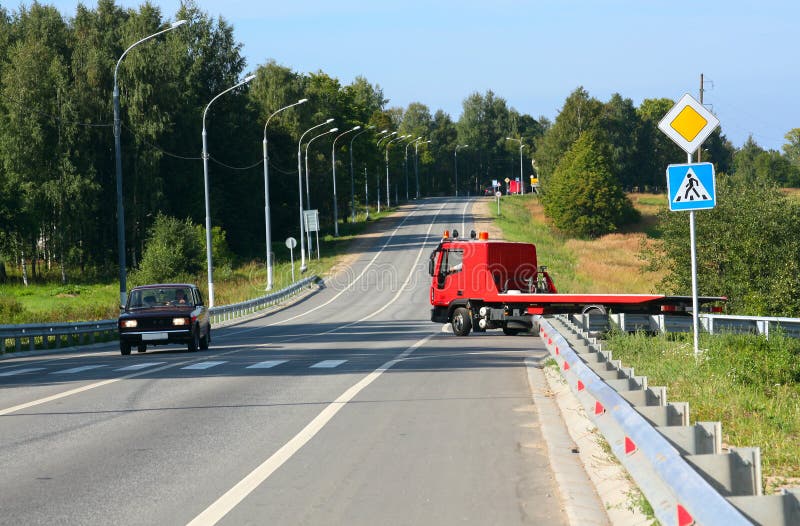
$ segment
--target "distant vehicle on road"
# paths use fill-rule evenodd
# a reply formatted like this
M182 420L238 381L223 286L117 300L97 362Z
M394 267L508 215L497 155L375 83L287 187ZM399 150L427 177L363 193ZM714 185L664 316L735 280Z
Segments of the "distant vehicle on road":
M211 327L209 313L198 288L191 284L154 284L137 287L131 290L118 321L121 355L129 355L133 346L137 347L138 352L145 352L148 346L178 344L186 345L189 352L208 349L211 339Z

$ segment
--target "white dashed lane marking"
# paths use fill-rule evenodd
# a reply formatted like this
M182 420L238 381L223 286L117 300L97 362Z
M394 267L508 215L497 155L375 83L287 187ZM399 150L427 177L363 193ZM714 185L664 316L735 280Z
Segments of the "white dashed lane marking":
M334 368L346 362L348 360L325 360L314 364L309 367L311 368Z
M106 367L106 365L100 364L93 365L89 365L77 367L72 368L53 372L49 374L74 374L98 368Z
M288 360L267 360L269 361L264 361L251 365L246 368L250 369L266 369L275 367L284 363L288 362Z
M186 370L202 370L211 368L228 362L224 361L207 361L205 362L201 362L184 367L180 368Z
M114 371L133 371L155 366L160 365L167 362L150 362L146 363L142 363L116 369Z

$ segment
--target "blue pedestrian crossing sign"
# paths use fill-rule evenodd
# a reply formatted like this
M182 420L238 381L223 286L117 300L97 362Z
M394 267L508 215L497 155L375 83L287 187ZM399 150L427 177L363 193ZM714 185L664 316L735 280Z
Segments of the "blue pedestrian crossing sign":
M715 176L713 163L693 163L689 164L675 164L667 166L667 181L670 211L687 211L709 209L714 208L716 204L715 187Z

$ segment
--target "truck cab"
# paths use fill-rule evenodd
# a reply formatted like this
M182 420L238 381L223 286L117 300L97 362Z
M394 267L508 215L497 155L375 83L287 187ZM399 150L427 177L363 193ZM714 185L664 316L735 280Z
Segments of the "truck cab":
M451 321L454 311L461 307L469 309L473 304L493 303L510 299L519 294L556 293L556 289L545 268L537 266L536 248L534 244L489 240L487 233L482 232L478 237L473 233L470 239L461 239L455 230L452 236L447 232L437 247L430 255L429 272L431 276L430 299L432 306L431 321L446 323Z

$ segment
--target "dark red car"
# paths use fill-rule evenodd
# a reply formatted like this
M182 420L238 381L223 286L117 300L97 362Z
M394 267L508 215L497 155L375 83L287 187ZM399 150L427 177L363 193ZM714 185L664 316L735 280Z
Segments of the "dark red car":
M119 318L118 323L121 355L131 354L131 348L135 346L139 352L145 352L148 346L177 344L186 345L189 352L208 348L211 340L211 327L209 313L198 288L191 284L157 284L136 287L130 291L124 309Z

